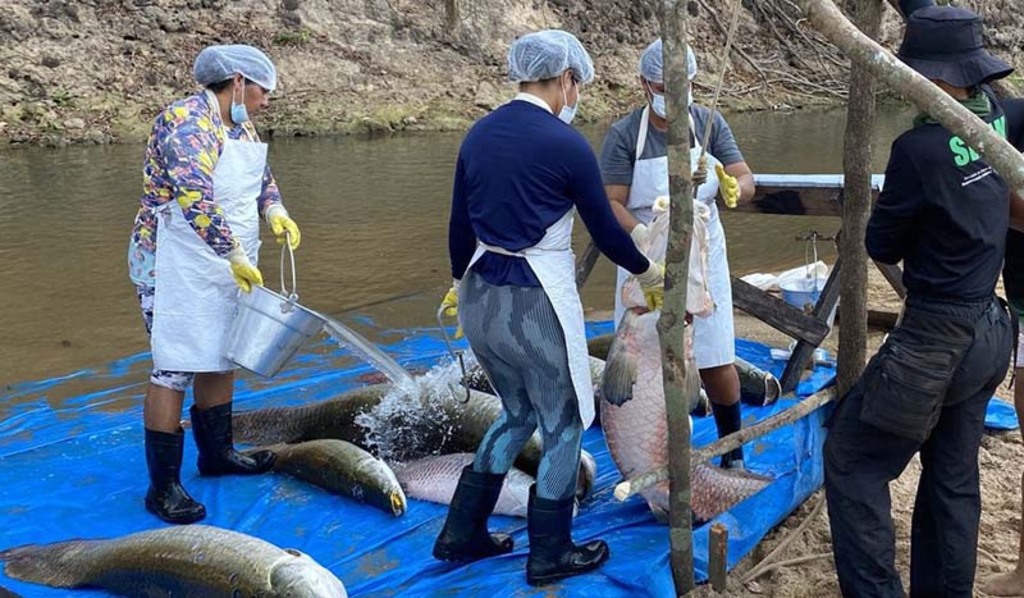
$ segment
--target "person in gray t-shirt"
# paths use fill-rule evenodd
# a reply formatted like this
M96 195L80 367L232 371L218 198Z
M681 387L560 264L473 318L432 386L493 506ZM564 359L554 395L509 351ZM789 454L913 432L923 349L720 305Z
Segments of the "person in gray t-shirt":
M741 423L739 379L735 367L735 341L731 287L724 232L715 202L720 196L727 206L751 199L755 193L753 175L745 162L727 122L722 116L692 102L692 85L690 111L695 148L703 140L706 122L713 118L707 153L708 181L698 188L695 199L707 203L710 213L708 224L708 286L716 308L710 316L694 318L694 353L703 384L709 397L720 437L740 430ZM613 124L604 141L600 163L606 191L619 223L629 232L638 246L646 247L647 225L653 218L652 208L657 197L668 195L667 129L662 58L662 43L660 39L649 45L640 58L640 80L648 103ZM616 290L615 321L617 325L625 311L621 299L621 288L629 274L619 268ZM743 468L742 447L722 457L723 467ZM687 48L690 81L696 76L697 66L692 50ZM696 168L696 156L691 155L691 167Z

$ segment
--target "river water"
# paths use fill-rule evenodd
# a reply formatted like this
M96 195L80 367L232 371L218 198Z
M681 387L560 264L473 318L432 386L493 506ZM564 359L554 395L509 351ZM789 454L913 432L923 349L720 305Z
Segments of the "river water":
M27 150L0 152L0 385L54 377L149 349L125 262L128 236L137 205L141 179L142 145ZM382 329L431 325L439 299L450 283L446 238L452 170L462 134L428 134L379 138L328 138L276 139L271 143L269 159L289 210L303 231L302 247L296 253L300 302L318 311L343 317L368 316ZM762 173L841 173L844 111L736 114L728 118L751 168ZM731 268L736 275L802 264L805 247L793 235L813 229L827 234L839 229L837 219L724 214ZM611 309L614 274L611 264L602 258L583 292L584 305L595 316ZM882 172L890 141L910 123L906 110L887 110L880 116L876 129L875 172ZM265 230L260 264L269 287L278 288L278 246ZM595 126L584 131L598 150L605 128ZM822 246L821 257L830 263L835 259L832 247ZM582 250L583 228L577 219L577 250Z

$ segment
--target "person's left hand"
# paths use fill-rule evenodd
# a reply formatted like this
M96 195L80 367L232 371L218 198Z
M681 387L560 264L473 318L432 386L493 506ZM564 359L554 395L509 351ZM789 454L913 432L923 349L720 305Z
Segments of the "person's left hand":
M724 167L720 164L716 164L715 168L717 176L719 180L719 188L720 194L725 204L729 208L736 208L740 194L740 189L738 179L725 172Z
M268 221L275 236L278 243L283 245L287 239L293 251L299 247L301 238L300 231L295 221L290 218L286 210L282 207L277 209L272 208L268 216Z

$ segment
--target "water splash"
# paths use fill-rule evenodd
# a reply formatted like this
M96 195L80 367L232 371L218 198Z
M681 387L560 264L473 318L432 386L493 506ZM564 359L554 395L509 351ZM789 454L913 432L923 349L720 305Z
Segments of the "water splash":
M410 373L386 353L381 350L372 343L338 321L319 313L325 322L324 329L331 337L374 366L386 376L397 386L410 390L414 388L416 383Z
M459 385L461 370L457 363L448 361L438 365L419 378L410 378L410 386L396 384L388 391L375 408L356 417L355 422L365 430L364 443L372 452L385 461L403 461L408 459L440 454L446 443L450 441L454 428L454 423L449 415L451 406L463 398L463 390Z

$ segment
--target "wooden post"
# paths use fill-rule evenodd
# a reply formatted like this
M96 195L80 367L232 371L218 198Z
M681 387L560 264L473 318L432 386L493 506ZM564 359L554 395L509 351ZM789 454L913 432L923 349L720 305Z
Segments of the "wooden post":
M577 259L575 267L575 273L577 289L581 290L589 277L597 261L601 254L593 240L591 238L588 242L586 247L581 255Z
M714 523L711 527L709 534L709 580L714 592L722 593L727 590L727 557L728 529L722 523Z
M866 362L867 342L867 287L868 259L864 242L871 204L872 148L871 143L876 104L874 94L875 85L870 73L864 66L854 63L851 67L844 148L844 182L842 230L839 240L839 251L843 258L843 269L840 274L841 301L839 305L840 321L837 373L837 388L840 396L844 395L860 377ZM849 0L847 4L861 30L872 39L877 39L880 34L883 4L880 0Z
M664 78L669 127L668 146L670 207L669 237L667 247L664 303L658 324L662 358L669 445L675 449L669 452L670 491L669 512L670 540L670 561L676 596L687 596L695 587L695 579L692 537L690 473L690 421L684 389L687 376L698 376L697 372L687 372L685 357L686 299L693 216L690 156L686 46L687 11L685 0L664 0L661 28L663 44Z
M814 353L820 343L812 343L799 339L787 363L780 381L782 394L787 394L795 390L802 377L804 370L812 363ZM845 268L845 257L841 253L833 267L833 273L828 279L812 312L812 316L820 322L824 323L835 307L840 295L840 278Z

